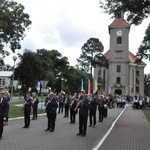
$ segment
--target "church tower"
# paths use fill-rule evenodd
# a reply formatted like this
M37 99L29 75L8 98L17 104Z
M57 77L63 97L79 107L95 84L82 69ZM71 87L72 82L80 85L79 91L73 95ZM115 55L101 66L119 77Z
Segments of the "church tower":
M103 67L101 67L97 65L94 69L94 78L97 82L97 90L105 94L112 93L112 94L125 95L144 95L144 69L146 65L144 62L139 62L141 63L136 62L137 58L134 54L129 51L129 38L130 24L127 23L124 18L124 13L122 12L117 12L114 20L108 27L108 29L110 37L110 45L109 50L103 55L108 59L109 63L109 67L107 69Z
M110 47L109 52L110 50L109 61L109 65L108 76L109 80L108 85L110 86L112 85L116 87L117 88L115 92L115 93L119 94L126 93L126 86L129 85L129 80L128 76L129 72L129 36L130 26L124 19L124 13L117 12L115 16L115 20L109 25L110 43Z

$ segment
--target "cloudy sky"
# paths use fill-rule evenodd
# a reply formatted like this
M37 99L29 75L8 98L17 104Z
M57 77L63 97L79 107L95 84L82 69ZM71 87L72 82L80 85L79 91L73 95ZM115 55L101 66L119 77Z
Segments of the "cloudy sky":
M71 66L77 64L76 59L80 57L81 52L81 48L84 43L91 37L98 38L103 43L104 47L104 53L109 49L109 42L108 25L112 23L112 20L109 15L104 13L102 9L99 8L99 0L14 0L25 6L25 12L29 14L32 22L30 29L26 34L26 36L22 42L22 51L26 48L30 50L36 51L36 49L40 49L44 48L50 50L54 49L59 51L62 55L67 57ZM130 34L129 39L129 48L132 53L135 54L142 40L149 22L148 18L139 26L131 26ZM13 64L12 55L5 59L5 63ZM148 64L145 70L145 73L148 73L148 68L150 65ZM143 61L147 63L149 61Z

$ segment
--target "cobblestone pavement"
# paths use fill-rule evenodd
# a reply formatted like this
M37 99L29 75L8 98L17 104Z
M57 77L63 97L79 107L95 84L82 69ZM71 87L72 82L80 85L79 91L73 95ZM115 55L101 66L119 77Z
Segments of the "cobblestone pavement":
M37 120L31 120L31 124L29 129L23 129L22 127L24 126L24 122L23 118L12 120L9 121L9 125L4 127L3 139L0 142L0 150L92 150L93 146L96 145L107 131L110 126L115 119L120 113L123 110L116 108L112 109L108 109L108 117L104 118L104 122L103 123L97 122L96 126L95 128L91 127L88 127L87 131L87 135L84 137L75 135L78 133L78 115L77 113L76 123L74 124L70 124L70 119L68 118L63 118L64 114L57 114L56 125L55 131L53 132L44 131L47 127L47 119L45 115L41 116L39 116ZM98 119L98 114L97 117Z
M142 110L133 110L131 107L131 105L129 105L124 112L115 125L112 131L106 139L102 145L99 149L102 150L150 150L150 124L145 117Z

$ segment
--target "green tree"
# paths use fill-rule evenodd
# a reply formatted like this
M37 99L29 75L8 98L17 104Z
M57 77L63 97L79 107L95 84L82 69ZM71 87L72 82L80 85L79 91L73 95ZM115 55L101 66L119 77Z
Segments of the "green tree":
M12 0L0 0L0 54L4 57L8 55L9 55L9 51L6 50L5 47L6 44L9 45L9 46L13 53L14 51L15 53L15 49L19 49L21 48L20 41L24 39L26 29L28 29L28 28L31 23L31 22L29 19L29 15L26 13L24 13L24 6Z
M100 7L105 10L105 13L107 13L113 16L114 17L117 12L120 11L126 12L127 16L127 21L128 21L132 24L133 24L137 25L142 23L143 20L149 17L150 13L150 1L148 0L100 0Z
M103 44L100 42L98 38L91 38L89 39L88 39L86 43L85 42L83 46L82 47L82 53L79 58L80 59L77 59L78 62L81 67L85 70L91 74L91 80L92 78L92 68L95 67L97 66L95 65L99 65L107 68L108 66L108 61L104 55L102 53L104 50Z
M1 70L6 71L13 71L14 66L13 68L11 65L7 64L6 65L0 66Z
M150 74L145 74L144 77L144 94L150 96Z
M25 51L22 56L21 54L19 55L20 61L17 65L16 69L15 70L15 79L19 80L18 81L22 86L23 93L26 93L28 91L29 87L35 87L36 84L39 79L41 79L41 69L42 67L40 59L35 52L32 52L28 50L25 50Z
M24 94L29 88L30 87L34 89L36 88L36 85L38 81L43 81L41 80L49 81L48 85L54 89L55 87L55 81L59 74L60 77L62 74L66 74L63 71L67 70L66 67L69 63L66 57L62 57L62 55L56 50L54 50L38 49L37 52L32 52L28 50L24 50L26 51L22 54L23 55L19 54L20 62L19 62L17 67L15 70L15 77L19 82L22 85L23 91Z
M142 42L141 43L138 49L137 55L139 60L144 59L142 58L149 59L150 61L150 23L149 25L145 32L145 35Z

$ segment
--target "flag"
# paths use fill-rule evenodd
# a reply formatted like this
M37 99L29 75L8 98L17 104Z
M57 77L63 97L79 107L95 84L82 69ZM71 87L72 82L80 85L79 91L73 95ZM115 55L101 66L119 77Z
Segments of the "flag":
M85 90L83 88L83 79L81 79L81 91Z
M89 78L88 83L88 95L90 95L91 94L92 86Z
M93 93L96 93L97 91L97 82L98 81L94 80L94 86Z

